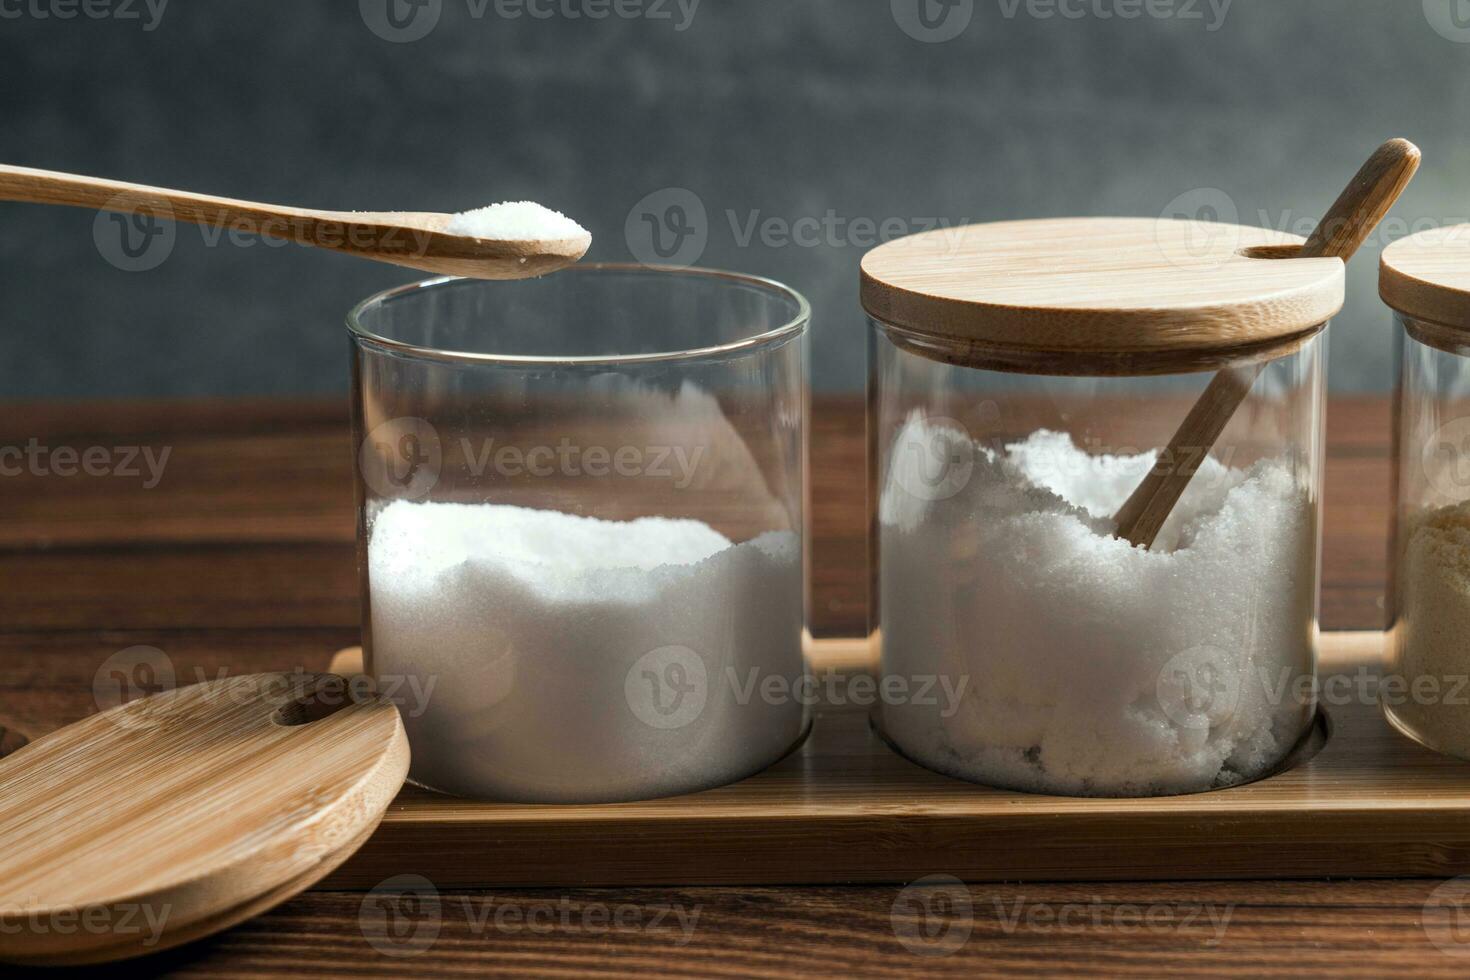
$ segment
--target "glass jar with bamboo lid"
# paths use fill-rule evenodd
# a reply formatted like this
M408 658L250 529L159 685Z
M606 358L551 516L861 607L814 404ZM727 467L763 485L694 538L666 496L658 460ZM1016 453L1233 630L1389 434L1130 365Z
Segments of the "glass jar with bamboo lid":
M1389 667L1379 684L1379 699L1389 719L1404 732L1432 749L1470 760L1470 224L1426 231L1394 243L1382 255L1379 293L1398 321L1398 377L1395 400L1395 528L1391 550Z
M1374 153L1308 240L1261 228L1186 220L1092 218L1005 222L934 231L886 243L864 257L861 296L870 319L869 440L873 568L871 635L882 676L875 722L893 747L919 764L960 778L1013 789L1073 795L1134 796L1203 791L1261 778L1280 766L1314 721L1326 325L1343 304L1345 262L1408 182L1419 160L1413 145L1393 140Z

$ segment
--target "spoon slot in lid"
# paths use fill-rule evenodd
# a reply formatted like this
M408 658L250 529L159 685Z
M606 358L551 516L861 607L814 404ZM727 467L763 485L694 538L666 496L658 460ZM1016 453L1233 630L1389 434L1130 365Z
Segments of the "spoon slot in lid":
M1393 139L1383 144L1366 160L1294 258L1274 258L1269 261L1292 261L1296 258L1338 257L1347 262L1396 201L1415 174L1422 156L1416 146L1405 139ZM1160 459L1198 461L1211 453L1219 437L1269 361L1260 361L1230 367L1217 373L1183 420ZM1153 467L1114 517L1117 536L1149 549L1195 473L1195 465Z

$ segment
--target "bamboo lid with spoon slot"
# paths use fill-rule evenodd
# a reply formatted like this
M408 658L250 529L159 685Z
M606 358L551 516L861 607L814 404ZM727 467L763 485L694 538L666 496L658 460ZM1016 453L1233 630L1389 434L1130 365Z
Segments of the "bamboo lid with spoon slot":
M1148 548L1191 479L1196 461L1207 455L1267 361L1290 353L1322 329L1343 305L1345 264L1406 186L1418 166L1419 150L1405 140L1390 140L1375 151L1308 239L1264 228L1167 218L1083 218L1004 222L936 230L892 241L869 252L862 261L861 300L869 315L889 328L892 342L923 356L962 366L1025 373L1083 376L1136 376L1218 371L1159 458L1180 461L1179 467L1155 466L1114 518L1118 536Z
M206 936L267 910L315 883L353 854L372 833L406 778L410 751L397 707L383 697L332 675L279 673L239 676L183 687L125 703L44 736L0 761L0 962L42 965L97 963L142 955Z

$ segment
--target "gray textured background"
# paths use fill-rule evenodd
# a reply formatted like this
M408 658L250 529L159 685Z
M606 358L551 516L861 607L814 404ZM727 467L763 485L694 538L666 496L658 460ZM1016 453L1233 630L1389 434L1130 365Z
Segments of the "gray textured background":
M0 0L0 161L332 208L454 210L504 198L530 197L566 210L594 231L593 259L625 259L647 245L624 234L629 212L648 195L659 206L684 187L705 207L700 263L775 276L806 292L816 306L815 381L826 389L861 385L865 325L856 303L857 219L904 224L1074 214L1161 214L1174 200L1214 202L1222 191L1243 222L1307 228L1380 138L1404 135L1423 147L1427 164L1396 213L1406 225L1470 219L1470 1L1440 0L1234 0L1219 18L1220 0L1060 0L956 0L949 29L970 20L958 37L937 44L909 36L916 0L702 0L689 20L674 0L523 0L550 17L531 17L518 0L429 0L410 30L438 21L421 40L387 41L374 32L385 0L170 2L156 20L143 0L85 0L111 16L61 18L80 0ZM342 314L356 299L413 275L295 247L240 246L181 227L165 262L148 272L123 272L103 258L91 212L0 203L0 398L321 393L346 389ZM1331 378L1339 390L1384 389L1390 382L1390 327L1375 294L1378 241L1361 254L1350 274L1349 306L1335 327ZM833 241L739 241L751 217L786 224L833 213ZM572 18L603 9L644 15ZM1150 9L1173 16L1103 16Z

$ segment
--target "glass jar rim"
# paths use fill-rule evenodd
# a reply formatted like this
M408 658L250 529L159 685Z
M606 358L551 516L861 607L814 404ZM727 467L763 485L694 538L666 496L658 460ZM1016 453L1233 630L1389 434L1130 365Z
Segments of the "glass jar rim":
M777 327L728 343L681 350L619 355L548 355L506 354L453 350L422 346L384 336L366 327L363 315L395 300L424 291L487 283L491 281L452 276L431 278L380 291L359 302L347 313L346 326L356 338L402 353L435 360L511 365L615 365L705 359L757 349L805 330L811 319L811 306L803 294L773 279L735 272L697 267L664 266L635 263L579 263L550 275L559 276L606 273L655 274L682 277L695 277L753 288L793 303L797 312Z

